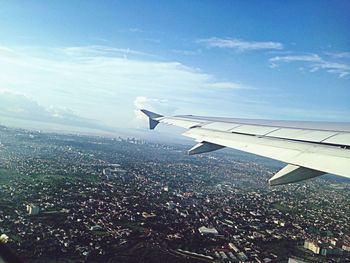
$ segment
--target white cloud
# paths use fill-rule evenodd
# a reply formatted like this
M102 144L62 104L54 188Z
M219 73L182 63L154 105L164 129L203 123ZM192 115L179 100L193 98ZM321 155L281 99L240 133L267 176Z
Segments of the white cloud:
M91 45L89 46L84 46L68 47L60 48L59 50L69 56L103 56L124 55L124 56L131 55L146 56L153 57L157 57L151 54L127 48L118 48L106 46L96 45Z
M293 62L297 61L302 62L318 62L322 60L317 54L311 54L309 55L292 55L280 56L276 56L272 58L269 59L269 62Z
M213 83L206 85L211 88L220 89L251 89L253 89L249 87L238 83L228 82L217 82Z
M283 49L283 44L278 42L266 41L268 42L249 41L245 41L238 39L226 39L218 38L212 37L214 38L202 39L201 39L196 42L205 44L208 47L224 48L233 49L240 51L261 50L267 50L276 49L278 50Z
M186 56L195 56L201 54L201 50L200 49L198 50L183 50L175 49L171 51L174 52L174 53Z
M320 62L322 63L315 64L311 66L311 72L314 72L321 69L326 70L327 72L336 74L341 78L346 76L350 74L350 66L345 64L340 63L336 63L324 61Z
M278 67L278 63L282 62L287 63L294 62L298 62L307 63L307 67L308 67L310 72L315 72L320 70L324 70L329 73L337 74L341 78L342 78L350 74L350 66L346 64L342 63L338 63L327 61L322 58L316 54L307 54L305 55L294 55L276 56L269 59L270 67L274 68ZM304 68L302 67L302 68L304 72Z
M135 108L146 108L163 114L234 115L242 117L262 117L275 111L279 106L271 106L272 98L282 91L272 92L268 86L264 90L256 89L248 84L224 79L219 79L210 74L175 61L166 61L157 59L136 50L130 51L127 58L123 52L129 49L104 46L82 46L84 47L52 48L3 48L5 55L0 54L0 88L16 94L15 103L16 107L4 107L5 103L9 103L10 97L0 102L0 110L18 118L33 120L36 116L40 116L40 120L55 124L63 122L67 125L78 125L82 127L99 127L103 129L140 126L139 119L135 118ZM338 65L327 65L323 63L323 67L316 70L345 70ZM320 61L310 61L310 66Z

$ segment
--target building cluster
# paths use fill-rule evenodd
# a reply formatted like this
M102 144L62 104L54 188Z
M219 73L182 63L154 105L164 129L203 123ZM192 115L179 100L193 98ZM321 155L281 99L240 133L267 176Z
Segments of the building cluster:
M293 185L268 189L267 180L279 167L279 163L271 163L239 153L218 153L187 157L184 146L155 144L142 141L80 136L49 134L0 128L0 233L8 236L10 245L25 258L48 258L55 254L57 258L87 259L106 261L122 252L135 251L135 247L156 248L169 254L203 261L236 262L272 262L287 260L289 256L309 257L308 251L313 251L320 263L331 259L348 260L349 232L350 210L346 204L349 197L349 184L330 181L325 185L321 179L308 182L299 187Z
M326 256L335 255L339 256L346 255L350 254L350 244L346 241L340 241L336 239L330 239L332 240L325 241L317 240L319 241L313 240L305 240L304 243L304 248L314 253L314 254Z

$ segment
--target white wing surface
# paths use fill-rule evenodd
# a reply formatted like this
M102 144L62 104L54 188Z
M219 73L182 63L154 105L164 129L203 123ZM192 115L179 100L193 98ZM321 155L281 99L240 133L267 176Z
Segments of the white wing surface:
M188 129L183 135L193 138L198 143L189 150L189 154L198 154L212 151L227 147L267 157L287 163L287 166L282 169L269 180L270 185L276 185L292 183L318 176L323 174L328 173L350 178L350 123L313 122L260 120L231 118L220 118L186 115L166 117L146 110L140 110L149 117L150 129L154 129L158 123L170 124Z

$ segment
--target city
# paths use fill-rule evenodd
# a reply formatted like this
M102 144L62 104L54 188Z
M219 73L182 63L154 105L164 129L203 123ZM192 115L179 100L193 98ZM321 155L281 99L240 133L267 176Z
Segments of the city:
M6 235L8 245L28 262L92 262L139 262L139 257L145 262L286 262L290 260L302 260L299 262L348 262L350 258L350 202L350 182L331 176L322 177L297 184L269 188L267 182L271 175L281 168L280 163L235 151L225 151L194 156L187 156L188 145L156 143L132 138L107 138L94 136L68 135L11 128L0 126L0 235Z

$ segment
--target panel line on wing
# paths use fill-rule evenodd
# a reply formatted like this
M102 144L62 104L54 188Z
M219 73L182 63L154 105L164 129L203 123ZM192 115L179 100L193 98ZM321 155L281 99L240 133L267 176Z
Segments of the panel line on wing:
M276 128L276 129L269 132L263 135L266 136L267 136L272 133L282 129L283 128Z

